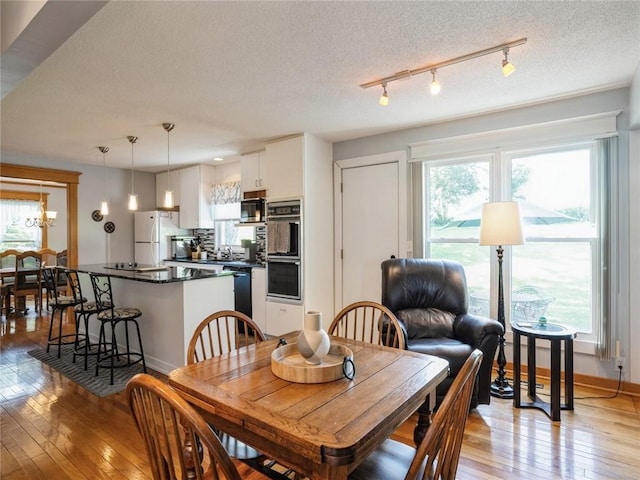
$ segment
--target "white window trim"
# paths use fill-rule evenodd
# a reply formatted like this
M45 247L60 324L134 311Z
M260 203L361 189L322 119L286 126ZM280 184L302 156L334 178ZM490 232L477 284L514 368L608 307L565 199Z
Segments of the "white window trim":
M618 110L580 117L520 126L497 130L443 138L409 144L410 150L410 162L419 162L427 160L444 159L455 157L476 156L485 153L491 153L497 150L504 151L530 147L544 147L545 145L562 144L592 140L603 137L617 135L616 118L622 112Z

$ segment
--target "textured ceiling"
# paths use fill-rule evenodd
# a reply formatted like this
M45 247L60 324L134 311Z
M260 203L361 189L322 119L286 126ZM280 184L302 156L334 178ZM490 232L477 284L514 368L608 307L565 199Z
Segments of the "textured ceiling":
M350 2L201 2L109 1L2 98L2 150L102 165L102 157L96 146L109 145L108 166L130 167L132 149L125 136L138 135L135 153L136 168L156 171L167 167L167 140L162 122L177 124L171 135L171 165L209 162L214 157L230 158L262 147L267 140L299 132L310 132L333 142L584 93L629 85L640 60L640 1L572 2ZM418 68L521 38L528 37L527 44L513 48L508 56L518 70L508 78L502 77L500 52L438 70L442 91L435 97L428 93L429 73L389 84L389 107L378 106L381 88L362 89L358 85L402 70ZM57 29L57 22L50 21L47 28Z

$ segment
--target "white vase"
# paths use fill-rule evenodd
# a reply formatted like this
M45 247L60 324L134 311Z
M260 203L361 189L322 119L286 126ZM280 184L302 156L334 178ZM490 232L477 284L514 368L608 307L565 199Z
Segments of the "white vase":
M330 339L327 333L322 327L322 314L319 312L306 312L304 320L304 328L300 333L297 340L297 346L300 353L307 363L315 365L320 364L329 351L330 345Z

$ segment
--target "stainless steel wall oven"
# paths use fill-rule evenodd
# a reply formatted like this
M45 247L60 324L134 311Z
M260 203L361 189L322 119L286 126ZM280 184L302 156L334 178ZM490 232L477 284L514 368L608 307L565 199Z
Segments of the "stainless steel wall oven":
M302 279L303 275L302 250L303 244L302 231L301 199L272 202L267 203L266 245L267 253L266 269L267 283L267 297L296 301L302 301L303 285Z

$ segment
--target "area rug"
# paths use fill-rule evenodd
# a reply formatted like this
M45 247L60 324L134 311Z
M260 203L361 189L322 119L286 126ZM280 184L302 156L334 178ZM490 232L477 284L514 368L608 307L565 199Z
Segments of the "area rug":
M110 385L110 370L101 368L98 376L95 376L95 367L96 363L95 356L88 356L88 369L84 371L84 358L77 355L75 364L73 360L73 345L62 346L62 352L59 359L57 355L57 347L51 347L48 354L45 347L27 352L31 356L52 367L63 375L97 396L102 397L108 396L123 391L129 379L138 373L143 372L142 364L137 364L127 367L114 369L114 384Z

